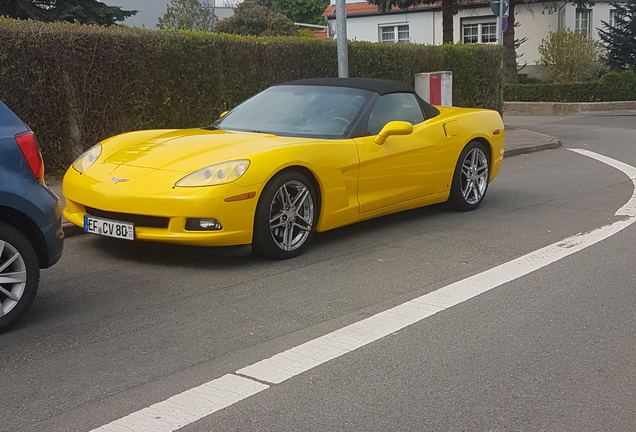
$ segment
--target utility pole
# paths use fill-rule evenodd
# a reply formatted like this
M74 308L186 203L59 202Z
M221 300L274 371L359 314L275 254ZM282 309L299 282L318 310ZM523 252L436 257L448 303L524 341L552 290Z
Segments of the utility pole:
M336 0L336 25L338 65L338 76L341 78L348 78L349 74L348 69L348 47L347 40L346 17L346 0Z

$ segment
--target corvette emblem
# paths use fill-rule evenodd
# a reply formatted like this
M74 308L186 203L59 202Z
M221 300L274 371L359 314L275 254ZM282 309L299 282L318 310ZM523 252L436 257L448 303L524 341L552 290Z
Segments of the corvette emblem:
M131 180L128 178L122 178L114 177L113 175L112 179L115 183L116 184L120 182L125 182Z

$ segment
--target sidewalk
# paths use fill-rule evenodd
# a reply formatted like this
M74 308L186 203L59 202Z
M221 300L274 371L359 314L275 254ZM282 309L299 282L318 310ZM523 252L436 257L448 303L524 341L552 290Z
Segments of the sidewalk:
M540 151L557 147L561 145L560 141L554 137L522 129L506 127L506 147L504 156L506 157ZM63 219L62 225L66 237L77 235L84 233L83 229ZM62 192L62 186L60 181L52 179L47 181L48 187L61 199L63 209L66 204Z

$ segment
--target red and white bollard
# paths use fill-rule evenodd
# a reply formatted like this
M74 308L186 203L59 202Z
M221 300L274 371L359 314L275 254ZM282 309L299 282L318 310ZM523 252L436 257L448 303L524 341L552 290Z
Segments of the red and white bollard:
M442 72L420 73L415 75L415 87L416 93L426 101L433 105L452 106L452 71L440 71Z

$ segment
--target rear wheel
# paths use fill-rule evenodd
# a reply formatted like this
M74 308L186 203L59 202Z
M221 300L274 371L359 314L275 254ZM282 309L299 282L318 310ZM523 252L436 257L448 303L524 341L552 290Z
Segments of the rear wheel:
M480 142L476 141L471 141L463 150L458 160L453 179L450 196L448 201L451 206L457 210L466 211L474 210L480 205L484 198L488 187L490 162L488 156L485 146Z
M317 203L316 194L312 184L307 177L297 171L286 171L273 178L265 187L259 201L255 217L253 245L257 253L265 257L275 259L287 259L299 255L307 246L314 232L317 219Z
M13 325L27 312L35 297L39 282L39 265L36 253L30 242L22 233L11 226L0 222L0 332L4 331Z

